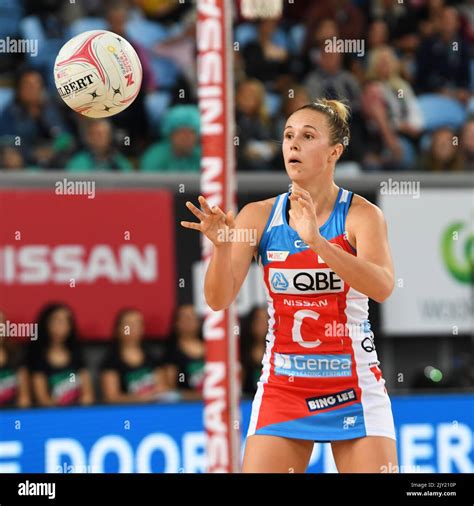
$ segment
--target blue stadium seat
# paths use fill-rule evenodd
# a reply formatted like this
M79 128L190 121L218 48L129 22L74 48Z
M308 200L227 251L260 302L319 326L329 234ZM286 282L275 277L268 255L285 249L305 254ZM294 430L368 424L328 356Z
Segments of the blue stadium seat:
M9 88L7 87L3 88L0 88L0 112L4 111L3 110L13 98L14 94L14 92L13 88Z
M434 130L443 126L447 126L452 128L457 129L464 123L466 116L465 110L459 101L455 99L441 95L435 94L425 94L418 96L419 103L424 119L424 129L428 131Z
M150 49L157 43L168 37L169 31L161 24L157 22L153 22L140 17L134 16L128 21L126 29L127 35L131 40L136 42L146 48Z
M27 16L21 20L19 27L20 34L23 38L37 41L37 48L38 52L36 56L28 53L28 63L32 66L43 71L46 78L50 80L48 86L52 82L54 62L57 54L66 40L55 38L47 38L40 21L37 16Z
M107 23L105 19L100 17L84 17L76 20L69 26L68 33L68 38L71 38L84 32L94 30L103 30L107 29Z
M303 24L297 24L290 28L289 33L289 48L291 52L295 54L299 54L302 52L303 46L306 36L306 26Z
M257 40L258 32L257 26L252 23L242 23L235 28L234 35L234 40L239 43L240 47L242 48L249 43ZM283 47L288 50L289 48L289 41L287 36L283 29L277 28L273 35L272 40L276 45Z
M469 99L466 109L469 116L474 116L474 96Z
M31 39L38 40L38 45L45 40L45 36L44 31L40 21L37 16L31 15L33 16L28 16L22 19L20 23L20 33L23 38L27 39Z
M257 30L255 25L251 23L242 23L235 28L234 35L234 40L239 43L240 46L243 47L249 43L254 41L257 37Z
M22 10L21 3L17 0L2 0L0 3L0 38L4 39L8 36L13 37L18 35L19 31L20 22L22 15Z
M276 93L272 93L267 91L265 95L265 103L267 110L269 114L272 118L276 116L278 113L280 109L282 101L282 99L281 95Z
M145 107L148 118L152 132L155 133L159 132L159 123L161 118L166 111L169 107L171 103L171 94L166 91L161 90L146 94L145 100Z
M175 62L170 59L153 55L152 55L150 59L150 65L159 89L170 89L174 87L177 81L180 74L180 71L178 67Z

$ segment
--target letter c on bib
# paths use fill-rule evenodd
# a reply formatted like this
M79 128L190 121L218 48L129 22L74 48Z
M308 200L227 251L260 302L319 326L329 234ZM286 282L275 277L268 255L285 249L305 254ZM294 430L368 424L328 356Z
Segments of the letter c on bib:
M322 343L318 339L312 342L308 341L304 341L301 334L301 328L304 318L312 318L315 320L319 319L320 314L314 311L310 310L300 310L294 313L294 320L292 330L292 335L293 341L299 343L302 347L309 348L313 348L318 346Z

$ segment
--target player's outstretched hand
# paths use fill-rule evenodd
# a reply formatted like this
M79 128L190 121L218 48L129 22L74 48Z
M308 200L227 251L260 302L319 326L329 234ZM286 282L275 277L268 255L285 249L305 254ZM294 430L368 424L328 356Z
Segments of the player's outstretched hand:
M202 210L189 201L185 202L187 207L200 221L199 223L185 221L181 221L181 225L186 228L197 230L201 232L217 247L226 244L226 238L229 237L229 230L236 227L232 210L225 213L217 206L210 207L207 201L203 196L199 196L198 200Z

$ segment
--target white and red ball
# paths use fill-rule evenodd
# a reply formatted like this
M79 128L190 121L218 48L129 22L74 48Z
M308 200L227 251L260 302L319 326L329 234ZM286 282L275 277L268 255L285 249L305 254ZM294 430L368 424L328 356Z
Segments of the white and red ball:
M122 111L132 103L140 91L142 79L142 67L136 52L129 42L119 35L103 30L93 30L77 35L66 43L61 49L56 59L54 67L54 75L56 86L61 97L69 107L79 113L92 118L101 118L114 115Z

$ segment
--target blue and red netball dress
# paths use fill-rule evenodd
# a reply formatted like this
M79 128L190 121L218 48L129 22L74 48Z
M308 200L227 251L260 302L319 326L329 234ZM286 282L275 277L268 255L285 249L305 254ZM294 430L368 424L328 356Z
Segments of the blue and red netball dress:
M372 435L396 439L390 401L386 391L368 318L368 297L348 286L322 259L303 242L295 230L289 226L287 212L289 193L277 196L259 245L258 260L263 269L268 301L269 323L266 349L262 363L263 367L253 405L248 435L261 434L319 441L342 440ZM320 231L323 237L353 255L357 254L345 238L345 222L353 194L341 188L331 215Z

